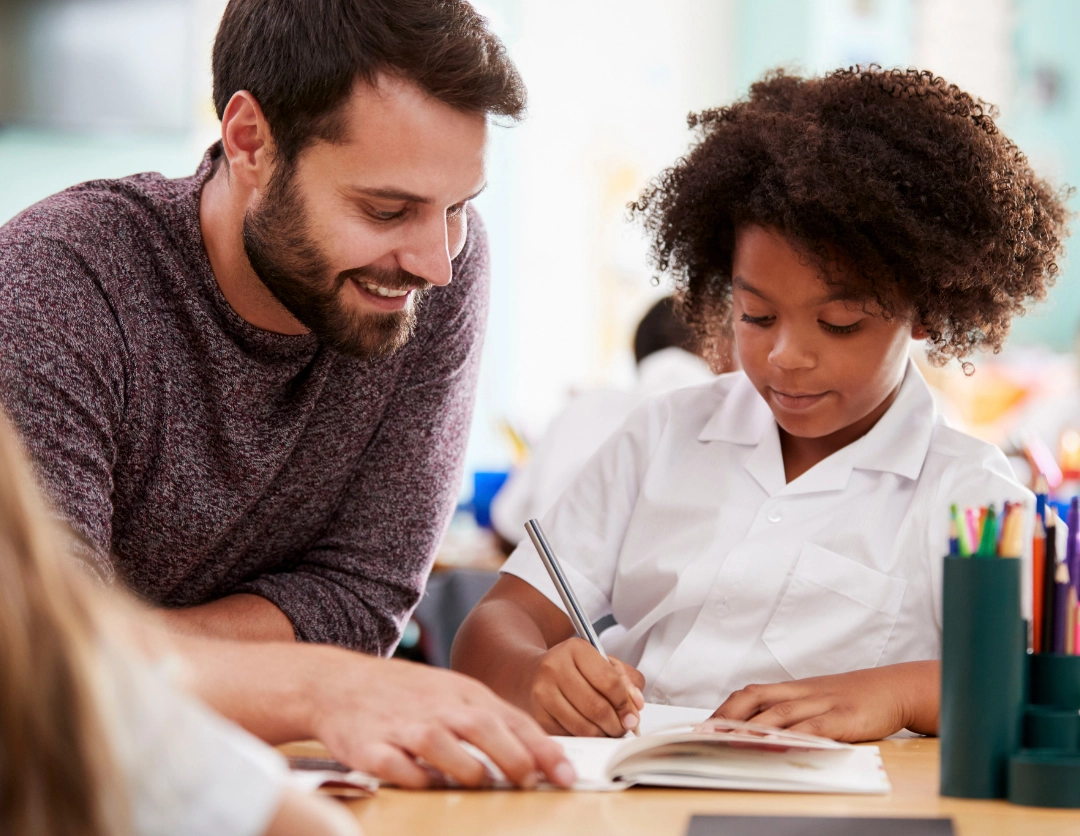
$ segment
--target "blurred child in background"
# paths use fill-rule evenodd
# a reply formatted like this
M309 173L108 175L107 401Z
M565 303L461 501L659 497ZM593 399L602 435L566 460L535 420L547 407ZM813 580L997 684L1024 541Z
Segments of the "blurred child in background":
M523 539L525 522L546 512L567 487L586 461L647 397L690 385L706 382L714 376L700 352L693 334L675 312L674 297L665 297L651 306L637 327L634 337L634 350L637 374L636 386L631 390L599 389L577 394L555 418L525 464L513 473L492 504L492 523L499 536L514 546ZM730 347L718 358L717 374L738 368Z

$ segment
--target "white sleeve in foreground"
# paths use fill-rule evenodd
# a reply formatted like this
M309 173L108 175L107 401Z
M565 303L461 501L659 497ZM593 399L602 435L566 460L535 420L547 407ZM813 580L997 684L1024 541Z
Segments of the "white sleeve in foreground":
M257 836L265 832L280 803L288 778L288 767L280 754L239 727L216 714L191 697L174 689L163 670L128 660L116 649L105 650L109 680L104 684L106 709L118 767L125 781L134 832L144 836Z

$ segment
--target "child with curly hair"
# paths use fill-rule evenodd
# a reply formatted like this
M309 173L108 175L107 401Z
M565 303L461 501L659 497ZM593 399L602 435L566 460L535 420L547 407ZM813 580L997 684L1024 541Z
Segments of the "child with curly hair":
M854 741L882 738L904 728L933 735L938 723L942 578L950 504L1034 503L998 449L948 427L909 354L911 339L926 340L931 361L963 360L978 349L1000 350L1013 317L1044 296L1056 274L1067 218L1063 195L1034 174L1020 150L997 130L990 107L930 73L870 67L806 79L776 72L751 87L749 98L690 118L700 140L631 207L654 238L653 257L660 271L673 275L686 320L707 346L733 327L743 371L648 401L598 452L542 522L589 617L613 615L618 625L603 635L611 663L578 638L530 542L511 555L496 586L466 620L454 649L453 663L528 711L551 733L618 736L637 726L644 701L717 709L717 715Z

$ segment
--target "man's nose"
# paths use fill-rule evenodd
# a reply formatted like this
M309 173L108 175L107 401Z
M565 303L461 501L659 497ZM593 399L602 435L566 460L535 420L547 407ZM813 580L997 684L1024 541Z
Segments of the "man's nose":
M397 259L401 268L437 286L444 286L449 284L452 278L452 266L448 243L448 233L446 219L435 219L415 228L407 241L398 250Z

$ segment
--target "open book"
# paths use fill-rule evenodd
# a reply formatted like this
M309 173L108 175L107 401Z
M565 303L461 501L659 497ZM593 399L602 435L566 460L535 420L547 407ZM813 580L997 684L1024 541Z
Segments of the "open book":
M647 705L642 713L641 736L617 739L557 737L579 776L574 789L590 791L614 791L637 785L689 788L795 792L884 794L891 790L877 746L854 746L818 737L739 722L707 719L712 712L706 710ZM489 762L497 778L502 778Z

